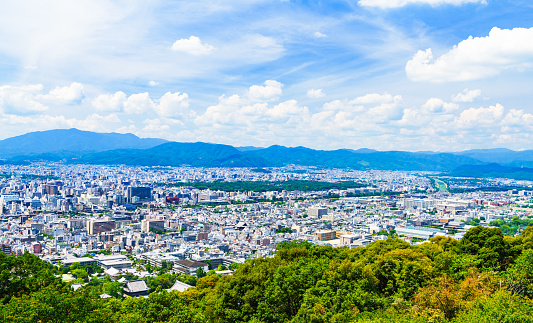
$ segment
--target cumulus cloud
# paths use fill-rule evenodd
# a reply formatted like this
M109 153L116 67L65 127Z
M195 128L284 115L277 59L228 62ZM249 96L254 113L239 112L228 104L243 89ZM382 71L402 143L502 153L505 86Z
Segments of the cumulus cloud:
M147 125L143 128L143 131L151 133L157 132L166 131L170 129L169 125L164 123L159 119L155 118L157 119L146 119L143 124Z
M228 97L221 96L217 105L209 106L204 113L199 115L195 118L194 122L197 127L199 132L209 133L213 136L222 136L227 139L232 137L243 136L252 136L256 140L263 141L267 139L271 140L277 137L282 137L295 130L305 126L310 114L307 107L299 105L296 100L290 100L271 106L266 102L262 102L264 96L260 96L257 102L250 102L249 98L242 100L238 95L232 95Z
M455 103L450 103L446 102L439 98L431 98L421 107L425 110L430 112L439 113L446 113L454 111L459 109L459 105Z
M42 84L33 84L35 85L12 86L8 85L0 86L0 110L4 113L16 115L27 115L39 113L45 111L49 108L37 100L37 98L44 88Z
M188 94L177 92L174 93L170 92L165 93L160 99L152 99L148 92L132 94L128 97L124 92L120 91L113 94L102 94L98 96L92 101L92 105L99 111L122 112L130 114L142 114L153 110L158 115L164 117L193 117L189 108L189 99Z
M468 88L464 89L462 93L459 93L452 97L453 102L472 102L481 95L481 91L480 89L470 90Z
M84 97L84 88L83 84L77 82L73 82L68 86L64 86L62 87L58 86L50 91L48 94L40 96L43 100L51 101L57 104L68 104L79 103Z
M327 37L327 35L322 33L318 31L317 30L314 34L314 37L317 38L323 38Z
M422 4L434 6L445 5L461 5L469 3L473 3L486 4L486 0L359 0L358 5L366 7L375 7L383 9L397 8L412 4Z
M248 94L248 98L253 101L271 101L279 99L282 94L282 90L283 84L274 80L268 80L264 82L265 86L254 85L249 88Z
M124 103L127 97L125 93L121 91L119 91L113 94L103 94L98 96L94 99L92 103L95 108L100 111L113 111L118 112L123 110Z
M504 108L501 104L497 104L494 106L490 106L487 108L482 107L478 108L471 108L463 111L460 115L457 120L458 125L462 127L470 127L482 125L492 124L496 120L501 120L504 115Z
M70 86L58 86L51 90L47 93L43 93L44 87L42 84L33 84L17 86L8 85L0 86L0 111L8 114L21 115L27 115L41 113L49 109L49 105L53 106L58 105L80 103L84 96L84 87L82 83L73 82Z
M154 87L159 85L159 82L152 80L151 79L148 83L150 87L151 86Z
M190 36L189 39L180 39L175 42L174 43L171 48L175 51L184 52L194 56L211 54L216 48L206 43L202 43L199 37L194 36Z
M470 37L453 47L450 51L435 59L431 48L417 52L411 60L407 62L405 69L408 78L414 81L444 82L477 80L497 75L506 70L526 70L533 67L533 28L501 29L494 27L486 37Z
M322 89L311 89L307 91L307 97L315 99L324 97L325 95L325 94Z
M130 95L124 102L124 112L132 114L142 114L154 107L154 102L150 97L148 91L143 93L139 93Z
M185 116L189 113L189 99L187 93L180 94L180 92L170 93L172 92L166 92L160 99L158 103L153 107L159 116L170 117Z

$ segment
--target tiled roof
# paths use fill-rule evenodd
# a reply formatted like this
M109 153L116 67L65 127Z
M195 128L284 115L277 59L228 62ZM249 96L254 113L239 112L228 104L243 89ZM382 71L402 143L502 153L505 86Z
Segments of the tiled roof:
M173 286L169 289L167 289L168 292L176 290L177 291L182 292L186 290L192 286L179 281L176 281Z
M185 260L180 260L175 262L175 263L185 267L202 267L206 266L206 263L192 260L187 259Z
M126 284L126 289L131 293L139 292L148 291L149 289L144 280L134 280L136 281L131 281Z

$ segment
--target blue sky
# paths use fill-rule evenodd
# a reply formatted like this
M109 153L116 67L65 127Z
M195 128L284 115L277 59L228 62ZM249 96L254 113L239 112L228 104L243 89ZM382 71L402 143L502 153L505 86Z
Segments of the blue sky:
M305 146L318 149L357 148L452 151L476 148L506 147L517 150L533 148L533 3L525 0L363 0L341 1L155 1L22 1L2 1L0 18L0 139L33 131L73 127L89 131L133 133L141 137L157 137L178 141L201 141L244 146Z

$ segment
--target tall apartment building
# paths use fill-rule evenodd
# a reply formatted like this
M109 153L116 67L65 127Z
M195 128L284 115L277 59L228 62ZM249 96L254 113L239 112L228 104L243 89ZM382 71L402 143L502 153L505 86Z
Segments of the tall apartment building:
M327 208L315 207L312 207L308 208L308 215L311 217L322 218L322 216L327 215L328 211Z
M48 184L44 186L44 192L49 195L56 195L59 191L59 187L56 185L52 185Z
M165 230L164 225L164 220L145 219L141 221L141 231L146 233L150 232L151 229L155 231L163 231Z
M138 200L138 202L147 202L152 200L151 188L149 187L133 187L129 186L127 190L127 203L131 203L135 200L135 196Z
M90 220L87 225L87 229L89 234L92 235L97 235L103 232L113 231L111 230L115 229L115 221L103 220Z

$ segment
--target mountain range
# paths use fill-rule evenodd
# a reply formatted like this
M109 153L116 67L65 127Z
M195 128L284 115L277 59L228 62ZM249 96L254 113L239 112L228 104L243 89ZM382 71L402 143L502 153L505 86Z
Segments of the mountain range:
M0 158L5 163L20 163L40 160L49 161L64 161L70 163L105 164L120 164L146 166L175 166L186 165L198 167L276 167L290 165L314 166L328 168L347 168L359 170L371 169L386 170L430 171L451 172L464 175L473 174L480 175L487 174L516 173L533 175L533 156L533 150L517 151L506 149L480 149L457 152L433 152L379 151L365 148L357 150L344 149L332 150L318 150L302 147L287 147L276 145L267 148L253 147L235 147L228 145L197 142L193 143L170 142L162 139L150 138L142 139L132 134L98 133L73 129L59 129L39 132L33 132L0 141Z

